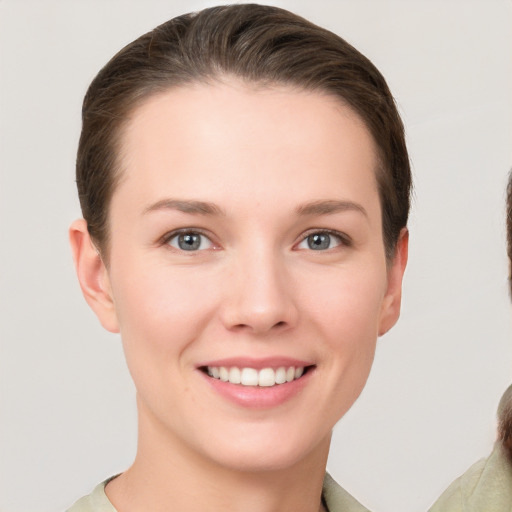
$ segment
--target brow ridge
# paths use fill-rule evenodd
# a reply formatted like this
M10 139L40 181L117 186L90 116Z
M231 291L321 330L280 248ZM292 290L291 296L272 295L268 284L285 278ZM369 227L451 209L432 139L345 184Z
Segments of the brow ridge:
M166 198L158 201L145 209L144 213L161 210L176 210L185 213L203 215L225 215L225 213L219 206L214 203L204 201L190 200L183 200ZM296 210L300 216L317 215L327 215L347 211L356 211L361 213L367 217L368 215L364 207L356 202L343 200L319 200L299 205Z
M327 215L347 211L356 211L362 213L366 218L368 215L366 209L358 203L352 201L338 200L320 200L300 205L297 209L297 213L304 216L311 215Z
M182 200L165 198L147 207L144 211L144 213L161 210L176 210L185 213L203 215L225 215L224 211L219 206L214 203L194 200Z

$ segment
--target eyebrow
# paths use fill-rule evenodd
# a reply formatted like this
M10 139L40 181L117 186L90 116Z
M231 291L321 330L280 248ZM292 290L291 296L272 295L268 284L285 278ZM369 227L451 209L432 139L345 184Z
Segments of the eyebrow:
M151 212L161 210L175 210L190 214L205 215L216 215L225 216L225 212L216 204L209 202L190 200L162 199L144 209L145 214ZM327 215L347 211L354 211L362 213L365 217L369 217L363 205L350 201L330 200L321 200L299 205L296 210L298 214L302 216L315 215Z
M325 215L348 211L355 211L360 213L367 217L368 217L367 212L363 206L357 203L351 201L329 200L322 200L300 205L297 209L297 213L304 216L311 215Z
M225 212L220 207L213 203L193 200L163 199L151 205L144 210L144 214L151 212L161 210L175 210L190 214L207 215L225 215Z

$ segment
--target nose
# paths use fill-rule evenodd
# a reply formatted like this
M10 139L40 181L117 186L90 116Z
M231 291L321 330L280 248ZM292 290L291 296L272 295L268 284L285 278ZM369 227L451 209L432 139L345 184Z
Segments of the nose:
M221 314L224 326L231 331L242 331L253 334L263 335L273 332L286 330L295 326L299 316L296 301L296 287L290 271L286 267L284 259L270 250L259 250L238 258L233 262L226 286L227 291Z

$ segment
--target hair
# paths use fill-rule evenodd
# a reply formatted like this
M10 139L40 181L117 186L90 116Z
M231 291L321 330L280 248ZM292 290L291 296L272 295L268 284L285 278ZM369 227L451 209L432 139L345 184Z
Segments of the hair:
M512 384L505 392L500 401L498 408L498 438L501 442L510 460L512 460ZM509 264L509 292L512 299L512 171L510 171L508 179L506 209L507 248Z
M512 384L505 392L500 401L498 408L498 438L501 442L509 458L512 460Z
M368 59L337 35L283 9L255 4L244 4L210 8L171 19L126 46L102 68L89 87L84 99L82 111L82 130L77 154L76 177L81 208L91 236L105 258L109 239L108 216L109 204L121 174L119 158L122 147L123 129L135 109L150 97L176 87L194 83L211 83L230 76L262 87L281 85L333 95L359 115L372 135L378 150L378 166L376 176L382 212L383 238L388 259L392 257L401 229L406 226L410 207L411 175L403 124L392 96L382 75Z
M512 169L509 173L507 188L506 213L507 246L507 252L509 263L509 291L511 299L512 297Z

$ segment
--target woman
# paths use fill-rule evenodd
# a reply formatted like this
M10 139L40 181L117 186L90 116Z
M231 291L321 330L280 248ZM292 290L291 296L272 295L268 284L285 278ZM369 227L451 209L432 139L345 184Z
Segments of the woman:
M70 511L193 510L366 510L324 474L332 429L363 389L371 366L377 337L391 328L399 317L402 279L407 259L407 223L411 177L402 124L384 78L366 58L337 36L281 9L256 5L211 8L171 20L122 49L100 72L86 93L77 163L77 183L84 218L70 226L70 239L82 293L106 330L121 333L127 363L136 386L139 430L137 456L126 472L104 483L72 507Z

